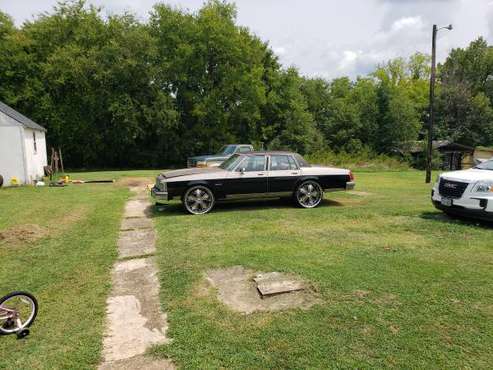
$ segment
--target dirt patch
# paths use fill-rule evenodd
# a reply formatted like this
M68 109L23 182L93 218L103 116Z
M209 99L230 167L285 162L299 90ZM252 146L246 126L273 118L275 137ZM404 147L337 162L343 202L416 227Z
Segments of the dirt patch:
M370 293L369 291L361 290L355 290L352 294L358 298L363 298L367 297Z
M0 231L0 242L8 244L16 244L33 242L44 237L49 234L47 229L36 224L24 224L22 225L16 225L7 229Z
M87 217L87 207L80 207L78 208L51 220L47 226L41 226L37 224L24 224L16 225L4 230L0 231L0 243L3 243L13 245L32 243L46 236L57 236L64 232L74 224L79 222Z
M363 191L347 191L346 193L353 195L360 196L367 196L371 195L371 193Z
M206 274L206 279L217 291L218 299L230 308L235 311L247 314L260 311L277 311L295 308L307 309L321 301L316 295L312 287L307 283L292 275L276 273L276 278L284 278L291 286L296 280L297 286L303 285L304 289L277 294L261 296L255 279L262 275L266 276L266 273L258 272L238 266L223 269L209 270Z
M137 193L136 199L145 199L148 197L148 193L154 184L154 180L152 178L144 177L126 177L117 181L117 186L128 187L132 192Z

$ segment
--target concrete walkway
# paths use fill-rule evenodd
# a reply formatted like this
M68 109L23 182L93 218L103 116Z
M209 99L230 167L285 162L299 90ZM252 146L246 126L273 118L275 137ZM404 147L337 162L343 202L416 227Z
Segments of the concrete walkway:
M167 327L167 316L160 310L158 272L154 258L156 235L150 213L151 204L143 187L134 187L130 189L137 194L127 202L121 225L118 243L119 260L115 263L112 274L112 291L107 301L107 320L103 348L103 362L98 368L102 370L113 369L176 369L170 360L157 360L144 354L151 346L170 342L166 335Z

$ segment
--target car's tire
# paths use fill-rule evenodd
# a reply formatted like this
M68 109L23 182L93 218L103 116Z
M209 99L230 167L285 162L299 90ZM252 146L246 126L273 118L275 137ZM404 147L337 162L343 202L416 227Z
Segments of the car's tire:
M317 181L313 180L308 180L301 183L296 189L293 195L293 199L296 205L303 208L314 208L318 206L321 202L323 198L323 189Z
M213 193L207 186L199 185L189 187L182 198L182 202L185 209L188 213L196 215L205 214L211 211L215 204L215 198Z

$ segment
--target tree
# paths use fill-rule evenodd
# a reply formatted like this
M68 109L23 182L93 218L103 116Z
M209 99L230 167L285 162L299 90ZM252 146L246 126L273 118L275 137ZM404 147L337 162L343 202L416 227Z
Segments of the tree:
M479 145L493 145L492 131L493 125L492 113L493 91L491 84L493 73L493 48L487 45L485 39L479 38L464 49L459 48L452 51L444 64L439 68L440 86L437 102L437 116L440 137L449 139L472 146Z

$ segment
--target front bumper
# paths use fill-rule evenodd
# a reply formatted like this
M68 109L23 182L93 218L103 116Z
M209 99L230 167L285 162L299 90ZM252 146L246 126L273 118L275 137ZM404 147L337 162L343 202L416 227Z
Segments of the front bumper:
M488 196L484 196L466 191L462 197L458 199L452 199L452 205L449 206L442 204L442 197L439 192L438 186L434 186L431 196L432 204L438 209L446 213L459 216L484 220L489 221L493 221L493 197Z
M346 185L346 190L353 190L355 187L355 182L347 182Z
M455 205L449 206L444 206L440 201L432 201L436 208L448 214L483 220L488 221L493 221L493 213L487 211L483 209L473 209Z
M151 190L151 195L157 202L162 201L169 201L170 199L168 192L164 192L159 190L159 189L154 186Z

